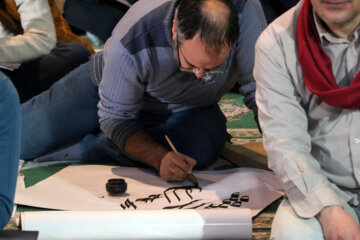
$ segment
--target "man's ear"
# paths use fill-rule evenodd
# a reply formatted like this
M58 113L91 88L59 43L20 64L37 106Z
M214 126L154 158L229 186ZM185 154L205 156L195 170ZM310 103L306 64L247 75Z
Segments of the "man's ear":
M175 40L176 38L176 33L177 35L176 30L176 21L177 20L173 19L172 30L172 40Z

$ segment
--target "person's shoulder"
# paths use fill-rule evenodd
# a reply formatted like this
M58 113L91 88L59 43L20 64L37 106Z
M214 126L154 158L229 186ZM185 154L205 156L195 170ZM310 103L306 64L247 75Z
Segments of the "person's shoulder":
M113 33L119 38L121 39L125 36L131 35L134 39L139 34L146 32L153 28L162 24L167 14L172 1L170 0L150 0L152 1L144 0L140 0L135 3L127 12L122 18L116 26Z
M261 4L259 1L260 0L232 0L232 2L236 10L239 14L241 14L245 11L256 11L263 12Z
M173 0L154 0L150 1L146 0L140 0L133 5L128 11L126 15L121 19L113 31L112 35L119 39L121 43L129 52L134 53L139 52L149 47L168 46L171 42L166 34L169 30L166 24L173 7Z

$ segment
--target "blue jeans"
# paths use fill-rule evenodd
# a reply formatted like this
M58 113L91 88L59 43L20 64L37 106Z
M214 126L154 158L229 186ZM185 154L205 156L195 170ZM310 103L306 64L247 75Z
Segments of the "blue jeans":
M134 166L140 165L121 153L117 146L110 141L99 129L99 119L97 113L97 104L99 99L97 86L90 81L89 68L88 62L77 68L56 83L48 90L21 105L23 123L22 146L21 158L26 159L36 158L55 150L80 141L81 151L81 161L90 162L105 162L114 161L121 165ZM166 133L179 151L197 160L197 167L205 167L215 162L220 155L226 139L226 119L216 103L210 106L164 115L158 115L142 112L139 117L143 121L145 126L144 130L159 143L171 150L164 137Z
M0 71L0 231L8 222L12 214L13 204L18 170L20 147L20 107L18 95L11 81Z

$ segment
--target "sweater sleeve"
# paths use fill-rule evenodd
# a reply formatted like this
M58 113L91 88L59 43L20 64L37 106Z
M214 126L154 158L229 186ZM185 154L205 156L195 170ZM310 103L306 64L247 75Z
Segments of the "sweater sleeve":
M100 101L98 105L99 110L100 124L101 129L107 137L119 147L121 152L127 139L137 131L143 127L142 122L138 119L138 115L142 108L143 104L143 96L145 88L145 84L138 79L137 72L132 60L131 56L123 46L118 38L112 36L107 42L104 51L104 65L105 65L101 82L99 86L99 91Z
M19 101L16 90L9 79L5 77L5 75L0 72L0 144L0 220L0 229L3 229L10 219L12 212L18 169L18 165L20 146L20 110Z
M0 26L0 63L15 62L19 63L50 53L51 49L53 49L56 43L56 34L52 15L47 0L15 0L16 4L18 8L18 12L20 16L22 26L24 33L15 36L9 32L5 31L4 26Z

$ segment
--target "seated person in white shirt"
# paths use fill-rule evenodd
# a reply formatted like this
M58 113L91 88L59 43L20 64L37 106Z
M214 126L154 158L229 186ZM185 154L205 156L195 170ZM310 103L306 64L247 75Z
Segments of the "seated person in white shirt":
M257 82L256 99L259 111L259 120L263 132L264 146L268 154L269 168L273 170L281 182L286 192L286 196L276 213L272 228L271 239L360 239L359 221L360 209L359 205L360 187L360 75L360 40L359 35L360 27L360 0L344 1L302 0L293 8L274 21L261 35L256 44L256 57L254 71L254 76Z
M20 67L14 70L2 69L3 73L9 77L18 91L21 103L25 101L49 88L51 85L80 64L88 61L90 54L89 50L81 43L88 43L72 33L56 27L57 25L62 27L68 23L63 23L64 19L60 19L54 24L53 14L56 9L50 8L48 0L0 0L0 67L10 63L20 65ZM56 32L59 31L58 37Z

